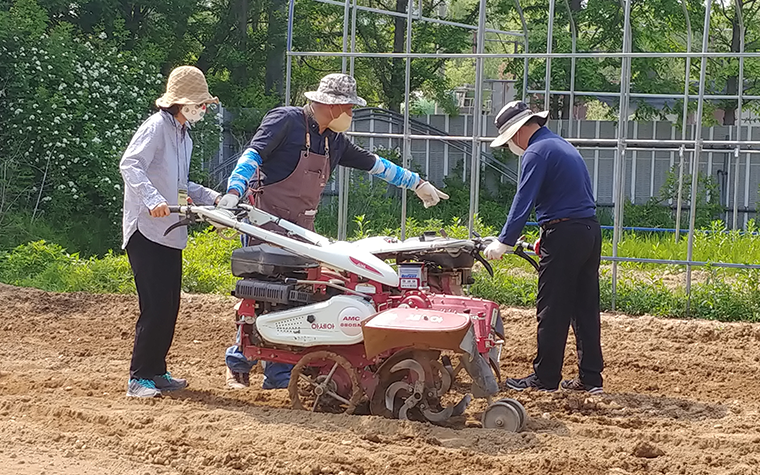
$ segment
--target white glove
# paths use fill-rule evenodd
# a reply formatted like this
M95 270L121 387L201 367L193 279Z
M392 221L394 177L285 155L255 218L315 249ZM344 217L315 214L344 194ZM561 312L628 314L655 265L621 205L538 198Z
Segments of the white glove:
M488 245L484 251L484 256L489 260L495 260L500 259L503 255L510 247L497 240L494 240Z
M227 193L221 198L216 207L224 209L232 209L236 208L240 199L236 194L231 193Z
M448 195L439 190L427 181L422 181L414 190L417 195L422 201L425 207L428 208L437 204L438 204L441 199L449 199Z

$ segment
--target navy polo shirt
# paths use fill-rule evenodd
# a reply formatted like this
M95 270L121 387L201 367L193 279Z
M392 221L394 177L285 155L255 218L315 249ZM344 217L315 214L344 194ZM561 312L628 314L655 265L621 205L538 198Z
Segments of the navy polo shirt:
M320 135L319 127L308 106L304 108L298 107L280 107L272 110L264 117L248 147L258 152L262 159L260 169L263 176L263 186L281 181L294 172L299 161L301 153L306 147L306 138L307 123L310 136L310 148L312 153L325 154L325 138L329 145L330 173L339 165L369 171L375 166L376 155L355 145L343 134L327 129Z
M590 177L582 156L571 144L544 126L534 133L523 156L520 181L505 225L498 239L506 245L514 245L521 234L531 210L535 206L538 223L543 224L555 219L567 218L574 219L594 217L596 207Z

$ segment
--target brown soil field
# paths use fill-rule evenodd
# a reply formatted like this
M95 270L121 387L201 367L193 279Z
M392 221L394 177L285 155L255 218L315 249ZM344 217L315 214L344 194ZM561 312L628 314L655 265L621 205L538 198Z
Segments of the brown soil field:
M261 374L254 374L249 390L229 390L224 388L224 350L233 340L233 298L185 294L169 362L171 372L190 381L190 389L156 400L129 400L125 394L137 306L135 296L49 293L0 285L0 474L38 475L121 474L137 475L306 474L362 475L399 474L546 474L618 475L647 473L748 475L760 473L760 325L662 319L605 314L602 322L606 394L598 396L566 393L502 392L524 403L530 417L526 430L517 434L477 427L486 402L474 400L465 417L446 427L367 416L318 414L290 409L286 390L261 391ZM526 376L535 351L535 314L529 310L504 308L507 340L500 365L505 376ZM575 351L567 351L565 376L575 375ZM571 336L567 350L575 348Z

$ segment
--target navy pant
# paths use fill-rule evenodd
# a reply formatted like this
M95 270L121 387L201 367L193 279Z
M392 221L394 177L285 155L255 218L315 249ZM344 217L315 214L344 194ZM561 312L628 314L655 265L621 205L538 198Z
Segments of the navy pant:
M290 375L293 365L282 363L264 362L264 374L263 389L270 389L287 388L290 379ZM253 366L258 362L248 360L239 349L237 345L227 348L225 355L225 360L226 364L231 371L238 373L249 373Z

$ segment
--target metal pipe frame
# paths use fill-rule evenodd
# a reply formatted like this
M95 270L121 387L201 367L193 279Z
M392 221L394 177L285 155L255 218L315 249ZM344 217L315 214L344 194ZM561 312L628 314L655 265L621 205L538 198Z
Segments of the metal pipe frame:
M479 57L486 59L518 59L522 58L533 59L544 59L550 57L554 59L567 59L572 57L572 53L435 53L398 53L346 52L309 52L293 51L289 54L294 56L315 57L344 57L383 58L440 59L475 59ZM574 56L578 59L615 59L628 58L637 59L654 58L665 59L694 58L698 59L702 57L702 53L670 52L631 52L627 53L615 52L577 52ZM756 59L760 58L760 53L754 52L745 53L731 52L708 52L703 56L709 59L744 58Z
M622 142L627 145L627 148L636 147L641 151L663 150L678 151L678 146L683 145L687 151L693 150L694 145L693 140L663 139L626 139ZM739 145L743 147L760 147L760 141L702 140L703 148L707 150L728 152L734 149L731 148ZM595 145L601 147L608 144L608 149L618 144L619 139L587 138L566 138L565 140L579 147ZM416 140L437 140L460 141L470 141L474 138L470 135L464 136L440 135L410 134L409 138ZM346 136L359 137L390 138L404 138L404 134L375 132L346 132ZM476 139L482 142L492 142L496 137L477 137ZM742 153L759 152L759 149L743 148Z
M420 7L419 14L414 18L418 21L462 28L477 31L479 26L472 25L422 16L422 10ZM356 5L354 8L361 11L403 18L408 18L407 14L394 11L386 10L363 6ZM522 33L510 31L485 28L485 32L518 37L522 36ZM344 2L333 0L313 0L322 3L339 6L343 6ZM410 0L410 9L412 2Z
M286 79L284 105L286 106L290 106L291 86L292 64L293 53L292 48L295 0L290 0L289 3L288 26L286 45Z
M760 154L760 141L742 140L741 130L743 102L747 100L760 100L760 96L744 95L744 62L745 58L760 59L760 53L745 53L745 31L740 0L734 0L742 35L739 52L708 52L712 1L706 0L701 52L692 52L692 29L686 2L681 2L687 27L687 46L685 52L632 52L631 0L619 0L624 10L623 46L621 52L578 52L576 26L568 0L564 2L569 14L572 53L555 53L552 48L555 6L556 0L548 0L549 12L546 52L530 52L527 23L519 0L514 2L522 27L522 33L486 28L486 0L480 0L479 22L477 26L422 16L422 0L419 0L419 11L414 15L413 0L409 0L407 12L398 12L357 5L357 0L315 0L322 3L344 7L344 38L342 52L293 52L294 0L289 1L285 105L290 104L292 65L293 57L341 57L344 73L348 61L350 74L354 73L354 58L397 58L405 60L405 95L404 130L402 134L349 132L350 137L403 138L403 166L409 167L412 140L472 141L470 212L469 228L472 232L478 207L480 147L495 138L482 136L482 112L483 62L487 59L522 59L524 63L522 97L525 101L528 94L544 94L544 109L549 109L551 95L569 96L571 111L569 119L570 135L569 142L581 149L608 150L615 146L615 221L613 241L613 255L603 259L613 262L613 309L617 282L617 263L624 262L687 266L686 292L690 297L692 268L708 264L693 260L696 206L698 187L699 158L702 151L733 151L735 161L733 217L733 227L738 228L738 170L742 153L746 154L749 169L751 154ZM690 162L692 175L687 260L662 260L621 257L617 255L619 242L622 232L625 165L626 151L667 151L679 153L679 181L682 187L685 157L687 153L692 155ZM428 58L441 59L476 59L476 110L473 116L472 134L465 136L448 136L410 134L409 115L411 60ZM681 140L627 139L631 98L683 100ZM359 11L406 18L406 51L395 53L356 52L356 18ZM647 94L630 92L631 60L640 58L685 59L684 90L682 94ZM616 139L585 139L573 137L574 103L577 96L590 97L618 97L620 106L618 131ZM473 53L412 53L413 22L415 20L464 28L477 31L477 50ZM604 58L621 59L621 84L619 92L575 91L576 60L581 59L599 59ZM738 114L735 140L703 140L702 135L702 118L705 100L738 100ZM709 59L739 59L739 89L735 95L705 93L706 66ZM688 112L692 58L700 59L700 76L695 137L687 141ZM523 38L524 49L523 53L485 53L486 33L514 36ZM554 58L571 60L570 91L551 90L551 63ZM545 90L528 90L529 60L546 59ZM404 192L402 199L402 238L406 237L407 196ZM709 263L716 267L756 269L760 266L728 263ZM343 237L347 218L347 206L342 208ZM347 15L351 12L351 29L349 37ZM348 182L341 191L346 192L344 206L347 202ZM680 188L677 208L681 207L681 192ZM680 228L680 218L675 225Z
M741 140L741 133L744 81L744 58L739 57L738 92L736 126L736 139ZM738 198L739 176L739 168L741 156L741 149L737 146L735 150L734 185L733 206L732 229L738 229ZM740 31L740 53L744 53L745 45L745 28L742 9L743 4L741 0L735 0L735 15L738 20Z
M484 61L481 57L475 59L476 65L475 96L474 100L473 121L472 144L470 178L470 200L468 226L469 236L473 235L475 224L475 218L479 209L480 173L480 164L481 146L482 142L478 139L482 133L482 119L483 97L482 92ZM476 51L480 53L484 52L485 36L486 13L487 7L486 0L480 0L478 28Z
M619 241L622 233L624 189L626 140L628 129L628 106L630 87L630 57L622 57L621 62L621 96L619 106L619 115L617 133L617 148L615 158L615 177L613 189L614 202L615 206L614 217L613 243L613 257L617 258ZM623 43L622 48L623 54L631 51L632 36L630 20L631 0L625 0L624 9ZM612 294L611 305L613 312L616 307L617 273L617 262L614 260L612 268Z
M635 98L660 99L679 99L685 96L682 94L635 93L631 92L628 97ZM572 95L595 97L621 97L621 92L583 91L573 91ZM725 100L738 99L740 94L730 95L706 94L703 98L711 100ZM572 93L568 91L551 90L549 94L556 95L568 96ZM545 90L528 89L528 93L533 94L544 94ZM741 96L745 99L750 100L759 100L760 96L748 95L750 96ZM688 60L691 58L685 58Z
M555 10L555 0L550 0L549 5L547 35L547 41L546 50L548 54L552 54L553 40L553 33ZM545 65L545 81L544 104L544 110L546 111L550 110L551 78L551 57L547 57Z
M338 172L338 240L345 240L347 236L348 207L347 198L348 190L350 186L350 181L348 175L350 172L344 167L339 167ZM345 0L341 3L344 8L343 20L343 31L342 50L344 53L348 51L349 43L348 27L349 23L350 0ZM341 72L345 74L347 71L349 58L341 57ZM352 56L349 61L354 62L354 58ZM352 38L351 43L353 45L355 38Z
M411 58L407 57L405 61L405 80L404 125L404 136L402 156L402 166L408 169L411 152L410 125L410 117L411 69ZM413 11L412 4L413 0L408 0L407 5L406 44L405 49L407 54L411 53L412 45L412 33ZM401 231L401 240L406 240L407 197L408 198L405 188L402 192Z
M576 62L575 52L577 54L577 32L573 12L570 6L569 0L565 0L565 6L568 13L570 33L571 33L571 52L573 55L571 58L571 63L569 101L569 115L568 120L569 136L574 137L573 127L575 95L575 84Z
M707 62L707 58L703 56L700 62L700 77L698 103L696 121L694 158L692 168L691 190L690 201L690 213L687 255L687 261L692 261L694 240L694 235L698 186L699 161L702 148L702 126L704 106L704 98ZM710 19L712 4L712 0L706 0L705 15L702 42L702 54L707 53L709 45ZM691 265L687 265L686 282L687 304L687 315L690 311L691 283L691 273L692 269Z
M681 223L683 182L684 172L685 148L682 144L679 151L679 169L677 199L676 222L676 227L675 240L677 243L680 239L680 227ZM683 101L682 122L681 139L686 141L686 137L688 118L688 108L690 87L691 63L691 58L686 57L685 62L684 90ZM687 52L691 54L693 36L689 13L686 1L681 2L687 29Z
M529 38L527 25L522 7L521 6L520 0L515 0L515 4L520 20L523 32L524 51L525 55L529 54ZM527 96L529 69L529 59L526 55L524 58L523 86L522 91L522 101L525 101Z

